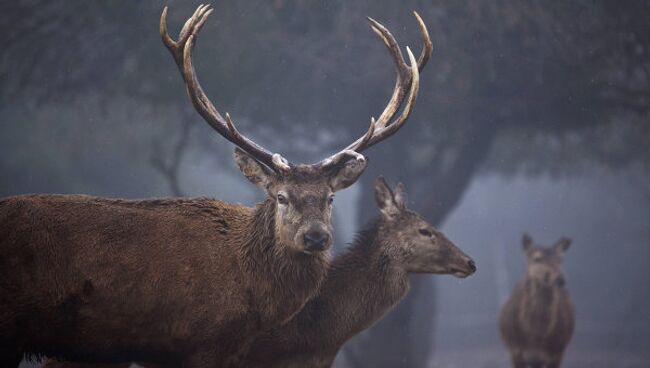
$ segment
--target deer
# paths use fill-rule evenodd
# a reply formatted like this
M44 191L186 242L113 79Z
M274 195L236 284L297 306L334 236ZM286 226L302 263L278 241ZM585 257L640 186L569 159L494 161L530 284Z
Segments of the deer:
M256 339L239 366L250 367L330 367L341 347L351 338L376 323L409 293L409 274L449 274L462 278L472 275L477 269L473 260L419 214L407 208L407 195L401 182L392 190L382 176L375 180L374 188L376 202L381 214L359 233L347 250L333 260L328 276L317 297L313 299L288 323L282 327L265 332Z
M403 184L398 184L393 191L383 177L378 177L374 183L375 198L381 214L361 231L347 250L333 260L327 277L318 295L307 303L303 309L284 326L260 334L235 365L242 367L297 367L330 367L338 352L345 342L378 321L406 296L409 289L409 274L416 273L439 274L450 274L463 279L471 275L477 270L474 261L417 213L407 208L407 197ZM49 360L45 368L102 368L94 365L77 365ZM106 368L123 368L115 366Z
M518 368L555 368L560 367L564 352L571 339L575 324L575 312L565 285L565 278L562 268L563 258L571 243L570 238L563 237L550 247L535 245L530 235L524 234L522 243L527 262L526 276L517 286L509 299L502 308L500 316L500 332L503 340L510 353L513 367Z
M167 33L167 6L161 11L160 34L178 68L194 108L212 129L235 145L234 159L245 177L266 192L267 198L253 208L210 198L188 198L129 200L76 195L35 194L0 198L0 361L4 367L17 367L24 356L50 356L73 362L120 363L136 361L154 365L193 368L223 366L261 332L286 324L318 292L327 273L332 239L331 213L334 193L352 185L362 174L368 161L361 152L395 134L410 117L419 89L419 73L430 57L432 46L424 22L416 15L424 45L418 61L407 47L408 64L394 38L380 23L370 19L371 29L380 36L395 65L397 78L392 96L379 118L371 120L367 131L342 150L314 164L293 164L238 132L229 114L221 115L200 86L191 55L199 32L213 10L207 5L200 5L182 28L176 41Z

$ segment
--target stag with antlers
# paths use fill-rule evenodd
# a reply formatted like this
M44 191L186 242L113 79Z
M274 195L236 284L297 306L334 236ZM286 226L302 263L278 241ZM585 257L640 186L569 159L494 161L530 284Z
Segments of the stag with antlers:
M267 199L251 208L206 198L138 200L107 199L80 195L27 195L0 199L0 361L5 366L17 366L25 353L60 357L66 360L103 363L137 361L192 368L222 366L257 334L285 323L316 295L327 272L332 229L330 220L334 193L353 184L363 172L367 162L361 152L391 136L403 126L411 112L419 89L419 71L430 57L431 45L424 23L417 17L425 46L418 62L407 47L408 65L390 31L372 19L370 25L387 47L397 69L397 81L390 101L377 120L373 119L366 133L343 150L315 164L294 164L254 142L239 132L228 114L221 115L204 92L193 67L192 53L198 34L213 10L201 4L184 25L176 41L169 36L166 25L167 7L161 15L160 33L180 71L193 106L212 128L236 146L235 159L244 176L267 192Z

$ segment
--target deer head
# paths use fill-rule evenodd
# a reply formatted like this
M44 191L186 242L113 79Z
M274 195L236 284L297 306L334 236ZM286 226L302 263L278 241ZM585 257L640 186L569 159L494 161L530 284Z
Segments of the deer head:
M524 234L522 241L522 245L527 261L527 272L528 278L536 282L541 285L550 286L564 286L565 280L562 268L562 263L564 254L571 244L571 239L564 237L560 238L552 247L544 247L534 244L532 239L528 234Z
M415 14L424 44L422 52L417 62L407 46L409 64L406 63L395 39L385 27L369 18L372 30L379 35L386 46L396 66L397 80L394 91L388 104L378 119L371 119L370 125L365 134L339 152L317 163L311 164L292 164L277 153L273 153L241 134L236 128L228 113L222 116L205 94L197 78L192 61L192 52L198 33L213 10L209 5L200 5L181 30L177 41L169 36L166 25L167 7L161 12L160 31L163 42L171 53L182 75L190 98L195 108L208 124L222 136L236 145L235 159L241 171L249 180L265 190L269 197L276 205L275 218L276 236L284 245L306 253L327 250L331 244L331 207L334 193L353 184L364 171L367 161L361 152L392 135L403 126L412 111L419 87L419 73L430 57L432 47L426 27L419 16ZM394 118L405 99L405 104L401 114Z
M375 182L375 196L384 223L393 228L387 241L392 246L393 258L398 261L407 272L420 273L449 274L463 278L472 274L477 270L474 261L457 247L440 232L415 212L407 208L407 197L403 186L400 182L393 192L383 178L379 177Z

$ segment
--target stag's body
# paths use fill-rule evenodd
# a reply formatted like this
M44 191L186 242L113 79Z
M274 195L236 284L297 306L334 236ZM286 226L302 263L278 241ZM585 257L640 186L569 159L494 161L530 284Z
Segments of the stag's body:
M232 205L212 199L123 201L80 196L37 195L7 198L0 202L0 259L2 263L0 281L1 334L3 346L11 344L16 354L22 355L23 351L65 357L72 360L179 362L199 346L210 345L220 360L234 353L241 344L258 332L283 323L293 316L318 289L327 267L327 256L322 253L307 255L278 246L275 242L274 201L268 200L253 208Z
M254 342L247 357L239 365L243 367L273 367L277 368L330 367L344 343L379 320L395 306L409 291L409 272L424 273L453 274L459 277L465 277L473 273L476 269L472 260L418 215L405 207L404 194L400 185L394 196L383 180L377 180L376 189L383 214L361 232L346 252L336 257L319 295L309 302L301 312L283 327L260 335Z
M561 259L562 247L567 248L569 243L564 240L553 248L533 247L529 237L525 237L524 241L529 261L527 276L520 282L507 302L502 309L500 320L500 329L502 337L511 354L514 368L559 368L565 350L572 336L575 322L575 313L567 291L564 286L564 279L558 263Z
M195 109L214 130L236 145L235 158L243 174L266 192L268 198L254 209L207 199L183 200L124 201L78 196L37 195L8 198L0 201L0 358L1 364L17 366L24 352L47 355L74 361L160 363L189 368L224 366L259 333L285 323L315 295L325 275L331 239L331 212L334 192L352 185L362 174L368 162L360 152L388 138L402 127L412 111L419 87L419 70L428 62L432 47L425 25L416 13L424 45L418 62L407 47L408 65L391 33L379 23L370 19L371 26L387 47L397 70L397 80L390 102L375 122L374 118L365 134L341 151L313 165L295 165L239 133L228 114L223 117L202 90L192 64L192 52L198 34L213 9L201 4L182 28L176 41L169 36L166 23L167 7L161 15L160 34L177 65Z

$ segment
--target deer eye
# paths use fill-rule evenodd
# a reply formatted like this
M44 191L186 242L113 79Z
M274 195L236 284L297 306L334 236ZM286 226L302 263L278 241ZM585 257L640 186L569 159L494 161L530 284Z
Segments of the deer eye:
M285 205L289 202L288 201L285 195L281 193L278 193L277 195L277 199L278 203Z
M328 204L332 204L334 200L334 195L332 195L328 197Z
M424 236L431 237L432 235L431 231L427 230L429 229L422 228L420 230L419 228L419 233Z

